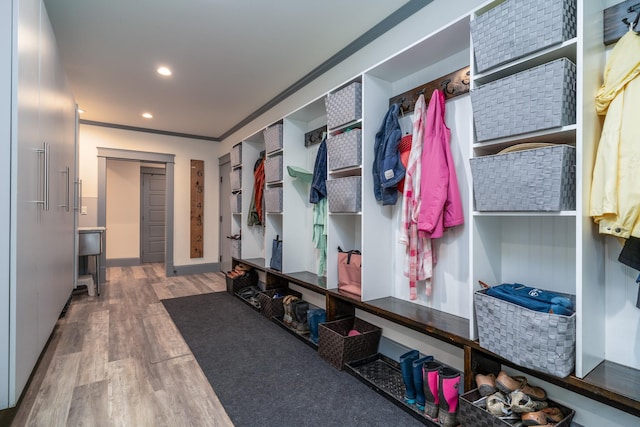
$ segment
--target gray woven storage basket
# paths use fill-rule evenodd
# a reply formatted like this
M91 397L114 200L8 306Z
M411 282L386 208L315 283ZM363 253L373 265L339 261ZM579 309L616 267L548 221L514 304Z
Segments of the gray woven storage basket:
M483 85L471 91L471 99L477 140L482 141L568 125L576 123L576 65L566 58L562 58Z
M473 404L476 402L487 402L482 397L477 389L474 389L461 395L459 399L459 413L458 417L462 426L477 427L507 427L513 425L513 421L509 422L491 414L485 409L486 405L481 403ZM554 426L558 427L570 427L573 418L575 414L574 410L550 400L547 400L549 406L559 408L565 417Z
M241 164L241 158L242 146L241 144L237 144L233 146L231 150L230 155L231 166L237 166Z
M230 198L231 213L241 213L242 209L242 197L240 192L238 192L231 195Z
M567 144L546 147L509 153L478 157L470 159L474 193L475 207L476 211L550 211L575 210L576 201L575 148Z
M320 357L338 369L343 371L344 363L362 359L377 353L379 341L382 333L382 329L365 321L354 317L319 324L319 334L318 353ZM359 331L360 335L348 336L349 331L353 329Z
M284 316L283 296L288 295L294 295L302 299L302 293L286 288L279 288L277 289L266 290L258 293L258 299L260 303L260 313L269 319L274 317ZM283 295L279 298L272 298L277 294Z
M362 90L360 82L352 82L351 84L335 92L328 94L325 100L325 105L327 113L327 125L328 129L332 129L347 123L360 119L362 115Z
M566 316L535 311L486 294L486 289L475 291L474 297L480 345L485 348L508 360L521 366L563 378L572 373L575 363L576 315ZM574 295L560 294L571 298L575 301Z
M231 251L231 257L238 259L242 258L241 257L241 240L239 239L233 239L235 240L231 240L231 245L230 243Z
M232 169L230 173L230 184L231 190L241 190L242 186L242 169L240 168L235 168L237 169Z
M269 187L264 190L265 211L271 213L278 213L282 212L283 208L283 187Z
M508 0L471 21L471 31L476 62L476 68L477 72L483 72L491 68L522 57L551 46L558 44L576 37L577 31L577 18L576 0Z
M283 148L283 123L279 123L268 127L263 131L263 135L265 143L265 147L266 153L270 153L279 150Z
M255 270L251 269L246 271L244 275L232 279L226 276L227 286L227 291L232 294L236 294L242 289L251 286L255 286L259 284L259 279L258 274Z
M268 156L265 161L264 167L265 175L265 182L277 182L283 180L283 155L276 155L274 156Z
M361 147L362 133L361 129L357 128L352 130L335 135L327 138L327 148L328 170L334 170L361 165Z
M326 180L328 205L328 211L337 213L344 212L351 213L360 212L361 208L361 176L351 176L342 178Z

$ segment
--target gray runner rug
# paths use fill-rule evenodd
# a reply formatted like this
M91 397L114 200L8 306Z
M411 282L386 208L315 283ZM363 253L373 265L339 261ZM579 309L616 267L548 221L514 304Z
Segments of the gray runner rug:
M272 426L282 427L315 426L418 426L420 422L346 372L337 370L319 357L316 351L227 292L220 292L171 299L162 301L174 322L184 338L234 424L239 427Z

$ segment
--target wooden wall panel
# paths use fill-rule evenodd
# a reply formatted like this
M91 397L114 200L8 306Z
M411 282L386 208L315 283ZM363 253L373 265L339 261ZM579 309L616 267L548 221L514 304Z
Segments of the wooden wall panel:
M200 258L204 257L203 250L204 224L204 161L191 159L191 199L190 222L190 258Z

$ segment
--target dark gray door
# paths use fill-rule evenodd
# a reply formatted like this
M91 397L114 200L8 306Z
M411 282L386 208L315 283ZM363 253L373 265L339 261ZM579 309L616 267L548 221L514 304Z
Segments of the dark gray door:
M142 201L141 206L141 263L164 262L165 238L165 173L164 169L157 168L141 168L141 179L142 183L141 196Z
M220 222L219 237L219 243L220 265L221 271L227 271L231 269L232 264L230 242L226 237L231 235L231 212L229 204L229 200L231 193L230 183L229 179L230 173L230 161L228 155L220 159L219 171L220 175L219 202Z

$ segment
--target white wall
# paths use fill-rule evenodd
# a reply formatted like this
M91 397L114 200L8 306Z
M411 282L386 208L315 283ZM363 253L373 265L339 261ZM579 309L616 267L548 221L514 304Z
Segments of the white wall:
M106 216L106 225L109 235L106 241L106 259L127 259L140 257L140 185L136 185L140 180L140 162L116 160L111 159L107 161Z
M97 147L140 151L175 155L174 220L174 265L178 266L218 262L218 243L219 234L218 225L218 144L214 142L185 138L87 125L80 125L79 134L79 177L83 183L83 198L97 198L98 173ZM205 233L203 258L190 259L190 163L191 159L203 160L205 165L205 212L204 223ZM138 173L132 185L139 189L140 177ZM107 242L111 239L111 231L107 229ZM107 258L114 258L108 251ZM135 248L140 248L137 242Z

